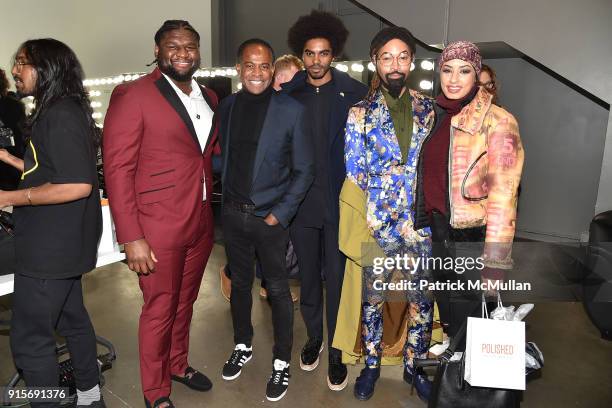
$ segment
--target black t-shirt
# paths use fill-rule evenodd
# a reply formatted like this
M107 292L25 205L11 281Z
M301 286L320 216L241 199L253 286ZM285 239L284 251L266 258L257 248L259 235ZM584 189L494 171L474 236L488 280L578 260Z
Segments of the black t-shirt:
M24 160L24 171L19 188L25 189L42 185L46 183L59 184L86 183L92 185L92 192L88 197L64 204L15 207L14 212L17 267L15 272L28 276L47 279L60 279L78 276L95 268L97 249L102 229L101 208L99 196L96 166L96 150L85 112L76 100L66 98L55 103L44 112L33 127L31 138L27 145Z
M253 204L250 198L253 176L254 164L260 136L266 116L273 90L271 86L263 92L257 95L244 91L239 93L236 97L232 111L229 148L227 186L227 197L234 201L245 204Z

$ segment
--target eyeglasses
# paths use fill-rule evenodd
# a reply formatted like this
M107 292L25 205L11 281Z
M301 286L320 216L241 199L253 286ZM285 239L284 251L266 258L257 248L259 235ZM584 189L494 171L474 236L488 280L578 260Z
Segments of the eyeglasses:
M387 67L392 65L395 59L398 63L398 64L402 66L410 65L412 58L410 52L403 52L396 56L393 56L390 52L386 52L377 57L377 59L382 65Z
M21 70L24 66L33 66L33 64L32 63L25 60L19 60L15 59L12 66L17 68L17 70Z

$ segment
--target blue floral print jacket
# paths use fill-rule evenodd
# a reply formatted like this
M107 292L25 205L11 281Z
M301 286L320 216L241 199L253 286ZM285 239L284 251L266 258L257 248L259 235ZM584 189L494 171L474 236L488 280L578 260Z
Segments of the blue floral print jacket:
M405 252L411 252L417 255L429 255L431 251L431 233L429 227L414 231L414 215L411 210L415 195L417 162L423 141L429 134L434 122L434 104L432 99L413 90L409 90L412 103L413 119L413 133L406 162L403 161L391 116L383 95L380 89L351 108L347 120L345 136L345 160L348 180L354 183L366 193L367 201L367 224L373 236L387 256Z

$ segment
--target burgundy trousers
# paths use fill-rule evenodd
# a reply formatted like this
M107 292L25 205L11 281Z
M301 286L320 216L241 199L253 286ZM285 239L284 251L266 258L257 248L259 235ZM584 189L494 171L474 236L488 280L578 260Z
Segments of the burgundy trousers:
M171 391L171 375L183 376L188 365L189 333L193 310L193 305L197 298L205 268L212 249L214 228L211 206L205 204L206 209L202 213L201 225L203 233L187 246L179 248L159 248L151 246L158 261L153 272L148 275L140 275L139 282L144 297L144 301L139 324L139 347L142 390L146 399L152 403L159 398L169 396Z

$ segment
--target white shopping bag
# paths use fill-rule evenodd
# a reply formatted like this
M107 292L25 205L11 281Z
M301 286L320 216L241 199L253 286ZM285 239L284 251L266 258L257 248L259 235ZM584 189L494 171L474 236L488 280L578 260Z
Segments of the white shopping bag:
M469 317L467 324L464 379L472 386L495 388L525 390L525 323L521 321L515 321L495 320L486 318L486 305L485 307L484 318L477 318Z

